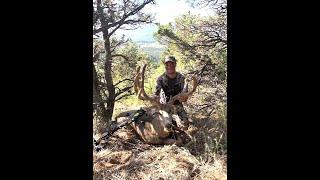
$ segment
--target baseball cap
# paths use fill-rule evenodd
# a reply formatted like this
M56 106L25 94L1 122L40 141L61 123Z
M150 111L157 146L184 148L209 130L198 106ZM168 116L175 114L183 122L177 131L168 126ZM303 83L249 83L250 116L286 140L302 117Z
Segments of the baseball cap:
M171 62L177 63L176 62L176 60L174 56L167 56L165 59L164 63Z

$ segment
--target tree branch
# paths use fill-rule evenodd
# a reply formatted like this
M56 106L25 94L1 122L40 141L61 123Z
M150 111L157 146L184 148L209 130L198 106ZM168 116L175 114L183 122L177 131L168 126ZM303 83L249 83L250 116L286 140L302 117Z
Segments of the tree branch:
M118 101L123 98L129 96L134 95L134 93L128 93L130 94L126 94L120 97L115 99L115 101Z
M125 56L121 54L115 54L110 57L121 57L125 59L127 61L129 61L128 57Z
M203 109L216 105L214 103L212 104L205 104L200 106L204 106L198 109L200 110L204 110Z
M128 91L134 86L128 86L130 87L125 87L125 88L118 90L120 91L116 93L115 96L116 97L126 92L127 91Z
M148 4L153 2L155 0L147 0L145 1L140 5L127 14L124 14L122 18L109 26L108 28L114 27L120 25L118 26L122 26L127 18L131 16L136 14L136 13L142 9Z
M118 25L117 27L112 30L109 34L109 37L118 29L123 25Z
M128 39L124 40L122 39L119 41L115 43L117 44L111 45L111 52L114 52L116 48L122 44L126 43L130 40Z
M114 86L116 86L121 83L125 81L132 81L133 83L133 80L128 78L126 79L124 79L116 83Z
M102 31L102 28L97 28L99 29L94 29L93 31L93 35L94 35Z

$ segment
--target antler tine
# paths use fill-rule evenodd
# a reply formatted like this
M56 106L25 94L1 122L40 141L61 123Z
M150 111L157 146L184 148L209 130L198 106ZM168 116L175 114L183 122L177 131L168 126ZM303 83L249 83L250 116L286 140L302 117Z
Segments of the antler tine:
M194 93L198 85L198 82L195 76L193 76L192 79L192 83L193 89L189 92L187 94L188 96Z
M138 99L145 100L147 100L154 104L155 104L159 105L160 103L155 99L150 97L145 93L144 86L144 75L147 64L146 63L143 67L140 76L141 74L141 84L139 84L138 97Z
M134 78L134 90L135 94L138 94L139 88L140 88L139 85L140 69L140 67L139 65L137 69L136 76Z
M192 81L193 89L191 91L187 92L182 92L176 95L169 100L168 104L173 105L173 104L179 97L183 96L187 96L187 97L194 93L198 85L198 82L195 76L192 77ZM187 78L185 81L185 87L187 83Z

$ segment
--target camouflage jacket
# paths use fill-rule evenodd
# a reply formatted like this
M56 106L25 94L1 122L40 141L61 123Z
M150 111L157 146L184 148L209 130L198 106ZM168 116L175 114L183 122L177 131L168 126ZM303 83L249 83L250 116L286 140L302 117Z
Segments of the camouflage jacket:
M158 96L159 96L161 89L163 89L164 93L165 93L167 102L168 102L170 98L179 93L183 90L185 77L180 73L178 71L176 77L172 79L167 76L166 73L164 73L160 76L158 77L156 87L156 91L154 94ZM174 104L176 105L181 104L178 100Z

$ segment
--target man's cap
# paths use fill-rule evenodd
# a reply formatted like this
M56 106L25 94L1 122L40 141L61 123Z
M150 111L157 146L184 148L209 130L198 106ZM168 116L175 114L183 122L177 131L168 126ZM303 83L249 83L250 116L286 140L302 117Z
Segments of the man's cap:
M176 60L174 56L167 56L165 59L164 63L171 62L177 63L176 62Z

